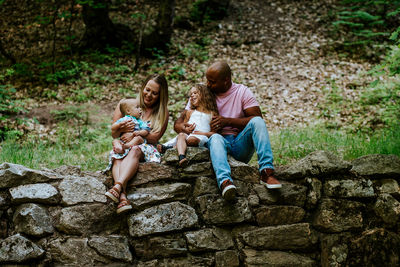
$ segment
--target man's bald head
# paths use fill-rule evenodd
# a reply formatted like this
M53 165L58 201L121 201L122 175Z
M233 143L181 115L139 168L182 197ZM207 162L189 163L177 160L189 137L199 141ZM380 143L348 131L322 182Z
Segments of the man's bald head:
M229 78L227 79L231 80L231 70L227 62L223 61L216 61L218 62L214 62L208 69L209 70L217 71L219 78L224 79Z
M207 84L208 89L217 94L220 94L225 92L228 91L232 84L231 79L231 70L229 66L226 62L222 61L219 61L214 63L208 68L206 72Z

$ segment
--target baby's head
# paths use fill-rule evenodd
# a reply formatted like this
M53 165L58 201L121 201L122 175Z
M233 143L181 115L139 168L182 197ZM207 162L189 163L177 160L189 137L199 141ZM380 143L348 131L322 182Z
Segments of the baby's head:
M189 92L190 101L191 105L191 109L195 109L199 107L200 107L216 115L218 114L218 112L216 104L215 95L208 89L206 85L202 84L197 84L191 88Z
M125 99L120 102L120 110L123 116L128 115L138 118L140 118L142 113L142 109L140 107L136 102L134 99Z

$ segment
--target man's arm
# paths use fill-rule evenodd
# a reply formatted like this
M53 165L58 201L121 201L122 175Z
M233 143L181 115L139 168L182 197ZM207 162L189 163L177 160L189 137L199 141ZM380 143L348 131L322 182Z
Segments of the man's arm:
M244 129L247 124L252 118L257 116L262 117L262 114L260 109L259 106L254 106L244 110L245 117L241 118L228 118L220 116L213 116L213 117L210 123L211 128L211 132L216 132L220 130L224 127L228 126L240 129L240 130Z
M175 121L174 126L174 130L178 133L182 132L188 134L192 133L195 127L195 124L188 124L187 122L192 112L191 110L184 110L181 114L179 118Z

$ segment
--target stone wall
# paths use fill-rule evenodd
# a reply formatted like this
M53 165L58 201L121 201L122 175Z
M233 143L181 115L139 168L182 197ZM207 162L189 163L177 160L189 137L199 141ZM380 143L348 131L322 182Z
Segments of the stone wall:
M230 159L234 181L238 188L237 201L233 204L226 203L220 196L206 149L189 148L188 153L190 164L184 169L175 168L178 159L175 150L169 150L163 158L163 164L144 163L140 165L138 174L131 182L128 195L135 209L127 214L117 215L115 205L106 199L104 194L111 183L110 177L95 173L84 172L76 167L62 167L52 170L33 170L22 166L6 163L0 164L0 265L17 266L104 266L352 266L400 266L400 246L400 158L388 155L371 155L362 157L351 162L346 162L327 152L317 151L289 166L277 169L277 176L283 183L282 190L270 191L258 183L258 172L255 168Z

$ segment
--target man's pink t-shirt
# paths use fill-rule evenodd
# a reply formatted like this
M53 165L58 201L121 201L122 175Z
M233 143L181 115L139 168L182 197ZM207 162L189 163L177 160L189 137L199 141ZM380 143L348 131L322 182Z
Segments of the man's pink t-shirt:
M255 97L248 87L241 84L232 83L231 88L227 92L220 94L216 95L216 101L218 110L220 115L224 117L231 118L241 118L245 117L244 110L259 105ZM237 135L240 131L239 129L231 127L223 127L221 134L224 135ZM186 109L190 109L190 100L186 108Z

